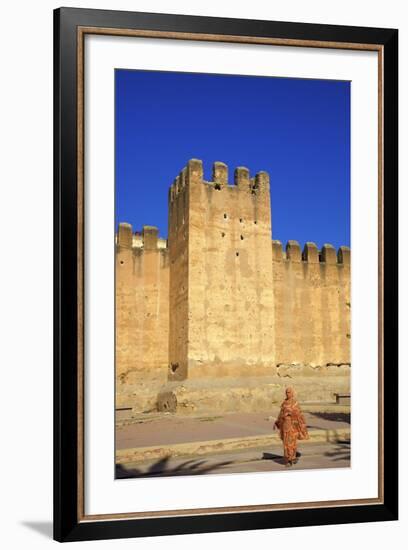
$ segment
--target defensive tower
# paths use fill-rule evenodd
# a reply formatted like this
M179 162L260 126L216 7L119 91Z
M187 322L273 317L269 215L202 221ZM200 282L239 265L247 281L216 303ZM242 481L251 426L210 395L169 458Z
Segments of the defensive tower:
M228 182L228 167L220 162L214 162L212 182L203 179L203 166L200 160L192 159L178 176L169 190L169 234L170 277L169 380L228 374L233 376L254 375L256 370L271 369L274 363L274 312L272 262L270 192L269 177L266 172L260 172L251 178L247 168L241 167L235 169L233 185Z

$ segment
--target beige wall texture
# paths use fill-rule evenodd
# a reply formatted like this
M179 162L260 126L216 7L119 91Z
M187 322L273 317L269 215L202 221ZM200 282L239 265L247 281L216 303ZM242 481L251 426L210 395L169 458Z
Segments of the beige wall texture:
M116 377L117 389L120 393L122 385L128 387L147 380L165 382L168 364L169 320L169 256L167 247L163 247L163 241L158 238L158 231L156 227L144 226L143 231L140 235L133 235L130 224L122 223L119 227L116 248L116 321L115 325L116 345Z
M330 244L325 244L320 252L314 243L306 243L302 252L297 241L289 241L284 253L280 241L273 241L273 272L274 276L276 364L304 364L313 366L350 363L350 340L351 336L350 321L350 250L346 247L340 247L338 254Z
M246 168L239 167L234 170L233 182L229 182L228 167L220 162L214 163L212 181L204 181L202 161L191 159L169 188L169 218L168 241L159 238L156 227L144 226L142 233L134 233L130 224L120 223L116 246L116 373L118 394L124 389L128 393L134 384L153 383L159 385L166 382L207 378L276 375L293 366L304 366L317 373L316 367L348 365L350 361L350 249L344 246L337 251L328 243L319 250L314 243L306 243L302 251L297 241L289 241L284 251L281 242L272 240L269 176L265 171L251 176Z
M222 163L214 163L212 182L203 181L202 161L191 160L175 181L170 191L169 230L170 268L170 299L172 315L170 325L170 378L249 374L251 368L272 367L274 359L273 295L269 176L263 172L251 179L246 168L236 168L233 185L228 185L228 168Z

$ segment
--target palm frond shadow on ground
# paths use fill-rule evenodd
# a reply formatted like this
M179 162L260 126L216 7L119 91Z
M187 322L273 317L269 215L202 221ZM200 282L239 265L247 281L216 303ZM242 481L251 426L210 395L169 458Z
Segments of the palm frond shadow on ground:
M150 465L147 469L135 468L128 468L120 464L116 464L115 479L122 479L138 477L171 476L184 475L205 474L226 466L230 465L233 461L226 461L213 464L206 464L206 460L198 460L194 459L188 460L172 468L168 464L170 457L164 457Z
M317 418L318 418L329 421L340 422L344 422L350 424L350 412L310 412L309 414Z
M334 461L350 461L351 455L350 442L338 442L333 450L325 452L325 456L329 457Z

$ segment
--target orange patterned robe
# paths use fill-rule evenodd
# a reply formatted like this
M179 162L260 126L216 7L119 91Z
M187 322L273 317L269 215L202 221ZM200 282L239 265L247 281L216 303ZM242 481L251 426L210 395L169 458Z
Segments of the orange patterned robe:
M309 439L308 431L305 420L301 410L296 400L292 398L286 398L281 405L280 413L276 422L274 423L280 432L280 436L283 443L285 464L291 464L296 461L297 444L297 440Z

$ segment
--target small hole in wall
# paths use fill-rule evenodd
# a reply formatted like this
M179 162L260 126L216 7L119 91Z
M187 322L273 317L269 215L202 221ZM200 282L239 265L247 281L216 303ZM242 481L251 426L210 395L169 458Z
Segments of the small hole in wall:
M221 234L222 237L225 237L225 233L223 231Z
M241 218L239 220L241 224L243 221L243 219Z
M172 373L174 373L178 370L179 366L179 363L172 363L170 367Z
M239 252L236 252L236 256L238 257L239 256Z
M254 224L257 224L257 221L255 219Z
M227 219L227 215L228 214L224 213L224 219Z
M244 240L244 238L242 234L240 237L241 240Z
M124 263L123 259L122 261L121 259L120 264L123 265Z

